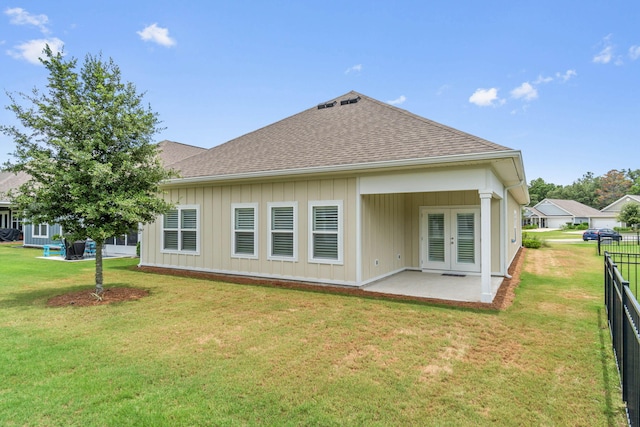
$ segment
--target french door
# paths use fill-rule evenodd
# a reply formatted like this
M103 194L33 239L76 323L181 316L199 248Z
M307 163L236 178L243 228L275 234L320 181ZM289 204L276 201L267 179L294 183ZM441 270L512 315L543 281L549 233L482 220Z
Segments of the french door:
M471 208L421 208L420 221L420 237L421 247L420 256L422 269L427 270L458 271L463 272L480 272L479 209Z

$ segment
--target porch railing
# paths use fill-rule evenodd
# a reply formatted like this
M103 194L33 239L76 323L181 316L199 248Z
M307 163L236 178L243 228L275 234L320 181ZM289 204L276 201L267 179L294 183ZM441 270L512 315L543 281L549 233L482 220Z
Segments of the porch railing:
M626 402L629 425L633 427L640 427L640 334L638 328L640 324L640 305L629 287L629 282L625 280L611 254L605 252L604 256L605 302L614 351L622 387L622 398ZM639 254L634 261L639 262L640 256Z

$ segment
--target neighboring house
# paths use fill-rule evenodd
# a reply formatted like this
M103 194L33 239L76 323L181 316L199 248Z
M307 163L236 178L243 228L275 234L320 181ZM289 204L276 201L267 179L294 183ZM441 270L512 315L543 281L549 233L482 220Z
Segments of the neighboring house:
M523 225L535 225L539 228L547 228L547 216L533 207L525 207L523 210Z
M626 227L626 224L620 222L617 218L622 209L626 204L631 203L640 204L640 195L625 195L616 201L607 206L600 211L605 213L612 217L614 222L614 226L619 227ZM608 228L613 228L613 226L609 226Z
M538 223L541 228L561 228L567 224L571 224L575 225L585 223L592 228L611 228L609 216L596 209L573 200L553 199L544 199L537 204L532 208L525 208L525 223L527 216L533 221L539 221ZM531 212L528 215L527 211Z
M17 229L23 232L23 227L21 215L13 209L12 205L8 198L8 192L13 189L18 187L24 183L29 179L28 175L23 173L15 174L11 172L6 172L0 171L0 229L7 228Z
M507 276L507 270L521 246L521 209L529 200L521 152L481 139L355 92L351 92L171 165L180 171L182 178L169 180L162 185L166 199L177 204L177 208L143 228L140 265L233 275L359 287L404 270L479 275L483 303L492 301L491 276Z
M10 203L5 197L0 196L0 220L3 220L5 214L9 216L9 222L20 226L24 236L23 241L24 246L35 247L41 247L48 244L58 244L60 240L54 240L52 236L61 235L63 231L59 224L22 224L20 216L16 211L12 211ZM206 149L166 140L158 143L160 151L159 155L166 167L171 167L171 164L186 158L206 151ZM135 255L139 234L138 230L133 230L129 234L109 239L105 242L105 252L109 254L130 255ZM10 172L1 172L0 177L0 192L7 192L12 189L16 189L30 178L24 173L15 174Z

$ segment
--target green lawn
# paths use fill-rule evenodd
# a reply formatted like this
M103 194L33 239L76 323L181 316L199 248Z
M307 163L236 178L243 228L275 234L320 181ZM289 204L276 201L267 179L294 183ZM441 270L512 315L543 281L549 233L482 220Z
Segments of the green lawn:
M553 244L548 248L528 251L515 303L503 312L474 311L421 304L154 275L132 271L137 259L105 260L105 285L147 288L151 295L138 301L105 306L49 308L44 304L51 296L93 285L93 262L67 263L36 259L41 251L0 244L0 426L29 426L369 425L532 425L625 425L602 299L602 261L588 245Z

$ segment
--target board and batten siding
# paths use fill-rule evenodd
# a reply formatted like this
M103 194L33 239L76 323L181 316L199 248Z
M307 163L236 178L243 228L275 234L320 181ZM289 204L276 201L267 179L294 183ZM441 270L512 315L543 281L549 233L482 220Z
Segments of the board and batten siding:
M141 252L141 265L263 277L342 284L356 284L356 178L351 178L266 182L229 185L205 185L194 187L165 188L165 198L178 205L194 205L199 207L200 222L199 233L199 254L167 253L162 252L162 218L144 228ZM309 262L308 246L309 232L309 205L310 201L342 201L343 259L342 264L329 264ZM297 228L295 236L297 243L297 261L268 260L268 204L272 202L297 202ZM232 256L232 204L252 203L257 205L257 238L258 256L254 259Z
M362 195L362 280L366 281L384 276L405 269L407 265L405 222L407 218L404 194L382 194L378 195Z

